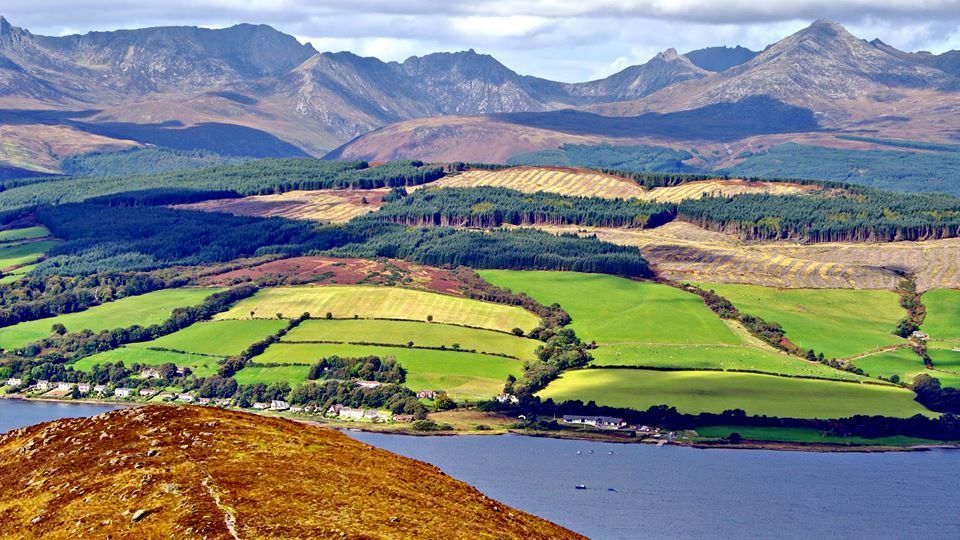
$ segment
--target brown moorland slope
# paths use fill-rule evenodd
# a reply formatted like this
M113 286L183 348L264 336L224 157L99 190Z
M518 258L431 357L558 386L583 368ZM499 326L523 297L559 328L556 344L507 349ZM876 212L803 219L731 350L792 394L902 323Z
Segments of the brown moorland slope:
M13 431L0 437L0 537L7 538L344 538L581 538L576 534L546 521L491 500L469 485L444 475L438 468L358 442L339 432L285 420L211 408L152 406L111 412L94 418L62 420Z

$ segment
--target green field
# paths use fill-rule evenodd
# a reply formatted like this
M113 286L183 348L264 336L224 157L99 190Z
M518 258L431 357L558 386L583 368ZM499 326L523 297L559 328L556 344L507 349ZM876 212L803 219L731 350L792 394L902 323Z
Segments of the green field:
M854 380L861 380L862 377L817 363L810 362L794 356L746 346L696 345L652 345L618 345L610 347L601 347L590 352L595 358L594 365L603 366L623 366L665 368L711 369L734 370L751 370L777 374L796 375L829 379Z
M378 343L405 346L412 341L416 346L433 347L445 346L449 348L458 343L463 350L475 350L482 353L503 354L523 360L535 359L535 351L542 343L538 341L498 332L444 324L407 321L365 320L331 320L319 319L306 321L286 335L283 341L330 341L346 343Z
M189 367L196 376L203 377L217 374L218 358L200 355L179 353L171 351L158 351L147 349L126 347L122 347L83 358L72 364L74 369L80 371L90 371L94 365L99 364L114 363L122 361L128 368L135 364L151 365L153 366L168 363L173 363L180 367Z
M279 364L298 363L310 365L327 356L356 357L374 355L383 357L392 355L407 371L406 385L414 390L445 390L456 400L468 399L472 400L487 399L501 392L507 375L520 376L522 369L521 362L501 357L470 353L415 349L395 347L330 344L278 343L271 346L261 355L253 359L258 364ZM238 373L238 378L244 372L246 368Z
M836 289L784 289L738 284L701 284L702 288L714 290L731 301L742 312L781 324L790 340L803 349L813 349L830 357L843 358L885 347L906 342L892 333L898 323L907 313L899 306L897 295L891 291Z
M41 241L13 244L0 245L0 270L16 266L34 263L44 254L60 242L52 240L46 241Z
M98 331L140 325L145 326L160 323L167 319L175 308L198 305L208 296L224 289L210 288L183 288L160 290L137 296L128 297L90 308L84 311L21 323L0 329L0 348L9 349L20 347L51 335L52 324L61 323L71 332L87 329Z
M847 417L858 414L908 417L917 414L932 414L913 400L914 394L908 390L896 387L740 373L697 371L661 371L626 369L584 369L565 373L537 395L543 398L551 398L558 402L569 400L595 401L600 405L645 410L652 406L664 404L676 407L680 412L693 414L701 412L719 413L729 409L744 409L748 414L802 418L830 418Z
M246 385L260 383L268 384L273 383L281 383L286 382L292 387L305 382L310 366L292 365L269 367L254 366L246 367L235 374L234 377L239 384Z
M960 340L960 290L937 289L928 291L922 295L922 301L926 309L926 316L922 329L934 338L949 340Z
M361 286L309 286L305 287L280 287L263 289L252 297L241 301L229 311L218 315L218 319L237 319L254 317L263 318L273 318L279 313L286 317L294 317L308 311L313 317L324 317L327 312L338 318L351 318L355 315L365 318L401 319L423 321L432 316L435 322L466 325L510 332L516 326L528 332L539 324L538 317L522 308L421 291L397 288Z
M240 354L250 345L271 335L288 325L287 320L272 319L232 320L200 322L174 333L163 336L152 341L133 344L129 347L142 348L157 348L220 356L232 356Z
M740 340L726 325L707 308L700 297L669 286L650 282L636 281L607 275L570 272L484 270L479 272L484 279L497 286L508 288L515 292L524 292L546 306L557 302L569 313L573 321L571 327L581 339L594 340L601 344L626 343L698 344L740 344Z
M939 370L960 373L960 343L930 340L927 344L928 348L928 354L933 362L934 367Z
M896 446L909 445L940 444L944 442L903 436L891 436L875 438L855 437L846 437L826 435L812 428L772 427L730 426L705 426L696 429L700 436L708 438L725 439L732 433L737 432L745 439L756 441L769 441L795 443L816 444L867 445L892 445Z
M572 327L580 338L587 341L596 340L600 346L591 352L598 366L619 366L754 370L772 373L852 380L857 376L821 365L808 362L779 352L749 335L741 326L726 323L707 308L699 296L663 284L636 281L605 275L564 272L535 272L487 270L480 272L483 277L495 285L526 293L544 304L559 303L572 317Z
M854 365L864 370L869 376L889 378L895 375L899 376L901 381L909 383L919 373L926 370L923 361L909 346L891 351L882 352L853 360Z
M0 231L0 243L17 241L22 240L30 240L47 237L51 234L45 227L39 226L25 228Z

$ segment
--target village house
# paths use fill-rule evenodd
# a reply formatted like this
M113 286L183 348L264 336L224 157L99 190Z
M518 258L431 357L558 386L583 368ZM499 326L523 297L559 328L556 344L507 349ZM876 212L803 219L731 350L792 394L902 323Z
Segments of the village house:
M363 388L368 388L366 389L375 388L381 386L383 383L376 381L371 381L359 380L355 382L356 386Z
M134 393L134 389L121 387L114 390L114 397L122 399L131 397Z
M88 383L80 383L77 385L77 389L80 393L84 394L89 393L91 389L91 385Z
M563 423L571 424L588 425L604 429L618 429L626 426L627 424L622 418L598 416L564 415L562 419Z
M270 408L270 405L267 403L261 402L257 402L253 404L253 408L257 410L266 410Z
M177 396L178 400L185 403L191 403L194 401L194 397L191 394L187 393L182 393Z
M52 387L51 381L45 380L38 380L35 386L36 390L41 391L49 391Z
M231 402L230 399L217 399L213 401L216 406L225 407L229 406Z
M393 416L393 420L396 422L402 422L406 423L413 422L413 415L407 414L398 414Z
M164 392L159 395L159 396L162 401L172 401L176 399L176 395L170 392Z
M74 387L74 383L66 382L59 382L56 387L56 390L60 392L71 392Z
M137 393L142 397L146 397L148 398L154 396L157 392L156 390L152 389L142 389Z
M437 395L443 393L443 391L433 390L422 390L416 393L418 398L423 399L435 399Z
M203 406L208 405L213 401L209 398L200 398L197 400L197 404Z
M290 408L290 412L295 413L300 413L304 411L304 408L299 406L291 406Z
M100 384L102 385L94 385L93 388L93 392L98 394L103 395L107 393L107 387L108 386Z
M504 403L517 404L519 403L519 399L515 396L511 394L500 394L494 398L500 403Z
M153 378L158 379L162 378L161 374L159 370L154 368L147 368L140 372L141 377L145 379L149 379Z
M914 340L921 341L926 341L929 339L929 335L923 331L917 330L911 334L910 338Z
M10 378L6 380L5 384L10 387L18 387L22 385L24 381L20 378Z
M385 421L390 419L392 415L390 413L377 410L373 409L363 410L363 417L370 420L375 421Z
M364 410L355 408L348 407L338 404L334 404L328 411L328 415L335 416L346 419L358 419L363 418Z
M285 411L290 409L290 405L286 401L280 400L271 400L270 410L275 411Z

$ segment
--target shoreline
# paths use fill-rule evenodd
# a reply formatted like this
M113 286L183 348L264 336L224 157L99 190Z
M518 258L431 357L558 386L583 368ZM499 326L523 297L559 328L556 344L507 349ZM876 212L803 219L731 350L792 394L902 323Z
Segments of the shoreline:
M755 450L830 453L865 453L920 452L935 450L960 450L960 444L876 445L850 445L835 443L797 443L793 442L744 440L738 443L686 440L665 441L651 438L631 437L619 432L585 431L538 431L508 428L504 429L470 430L414 431L405 424L377 424L366 425L358 422L341 422L290 415L266 415L262 412L250 411L231 407L230 410L288 419L302 424L345 432L350 431L366 433L419 437L486 436L518 435L522 436L606 443L627 444L667 445L707 450ZM176 406L200 406L196 405L157 403L136 403L91 399L69 400L54 398L15 396L5 394L0 396L0 400L53 403L73 405L97 405L121 408L133 408L151 405Z

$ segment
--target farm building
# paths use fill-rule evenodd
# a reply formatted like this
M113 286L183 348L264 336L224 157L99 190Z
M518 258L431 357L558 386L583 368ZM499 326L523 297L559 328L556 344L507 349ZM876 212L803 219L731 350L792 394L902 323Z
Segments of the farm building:
M142 378L147 379L155 378L158 379L162 377L160 371L154 368L148 368L141 371L140 374Z
M571 424L587 425L607 429L618 429L626 426L628 424L621 418L614 417L596 416L564 415L562 419L564 423Z

